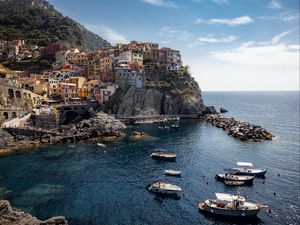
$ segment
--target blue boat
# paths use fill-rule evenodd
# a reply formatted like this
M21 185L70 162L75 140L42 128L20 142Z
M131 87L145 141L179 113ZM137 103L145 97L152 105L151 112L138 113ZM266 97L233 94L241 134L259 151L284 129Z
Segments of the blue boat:
M261 177L265 177L265 175L267 171L267 169L256 168L252 168L253 166L253 164L248 162L237 162L237 165L242 167L234 168L230 168L233 170L234 170L236 175L243 175L250 176Z

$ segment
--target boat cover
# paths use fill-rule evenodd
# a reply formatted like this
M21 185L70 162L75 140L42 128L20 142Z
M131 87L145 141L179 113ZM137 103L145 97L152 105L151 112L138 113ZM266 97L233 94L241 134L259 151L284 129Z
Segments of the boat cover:
M237 162L237 165L240 166L252 167L254 165L252 163L248 162Z
M240 197L236 195L227 194L223 193L215 193L216 196L218 200L223 201L227 201L232 202L230 201L236 200Z

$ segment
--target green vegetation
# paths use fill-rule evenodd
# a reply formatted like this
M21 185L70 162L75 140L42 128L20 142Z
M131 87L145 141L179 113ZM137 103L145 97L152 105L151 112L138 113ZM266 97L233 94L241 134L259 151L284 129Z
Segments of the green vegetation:
M26 43L39 45L40 46L45 46L50 43L62 41L71 45L74 46L80 47L85 50L94 50L97 48L110 46L110 44L105 40L89 31L81 25L74 21L68 17L65 17L60 13L54 9L54 7L44 0L2 0L0 3L0 39L5 40L9 40L22 39L26 40Z

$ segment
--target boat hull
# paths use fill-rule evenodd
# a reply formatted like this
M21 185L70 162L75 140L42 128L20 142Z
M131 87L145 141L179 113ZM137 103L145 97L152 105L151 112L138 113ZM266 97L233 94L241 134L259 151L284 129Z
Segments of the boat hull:
M257 172L249 172L241 170L235 174L239 175L248 176L263 177L261 178L265 177L265 175L267 171L268 170L264 170Z
M253 183L255 176L236 175L227 176L224 174L216 174L216 179L218 179L224 181L229 181L244 182L244 184L253 184Z
M176 161L176 156L167 156L169 157L157 155L151 155L152 158L156 160L167 161L171 161L172 162Z
M205 202L201 202L198 207L200 211L206 212L214 215L218 215L232 217L255 217L260 212L260 208L253 210L230 210L218 208L208 206Z

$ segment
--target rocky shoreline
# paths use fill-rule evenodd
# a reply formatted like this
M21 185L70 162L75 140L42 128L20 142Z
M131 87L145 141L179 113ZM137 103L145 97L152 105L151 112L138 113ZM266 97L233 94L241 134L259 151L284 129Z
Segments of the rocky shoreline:
M211 124L214 126L218 128L222 128L228 135L233 137L241 141L250 141L259 142L267 140L271 140L275 136L274 135L265 129L260 126L251 124L247 122L243 121L238 121L233 118L226 118L222 117L218 114L207 114L207 115L202 116L201 121Z
M66 125L61 125L51 129L45 130L35 129L31 127L21 128L6 128L0 129L1 138L0 143L0 154L7 153L14 151L22 150L49 144L54 144L66 142L72 142L86 139L111 141L112 140L117 140L124 137L122 130L126 128L125 124L114 118L104 113L101 112L96 114L96 116L89 119L83 120L76 124Z
M42 221L34 217L27 213L20 211L17 210L11 207L9 201L4 200L0 200L0 224L11 225L62 225L68 225L68 222L65 217L61 216L53 217L45 221Z

